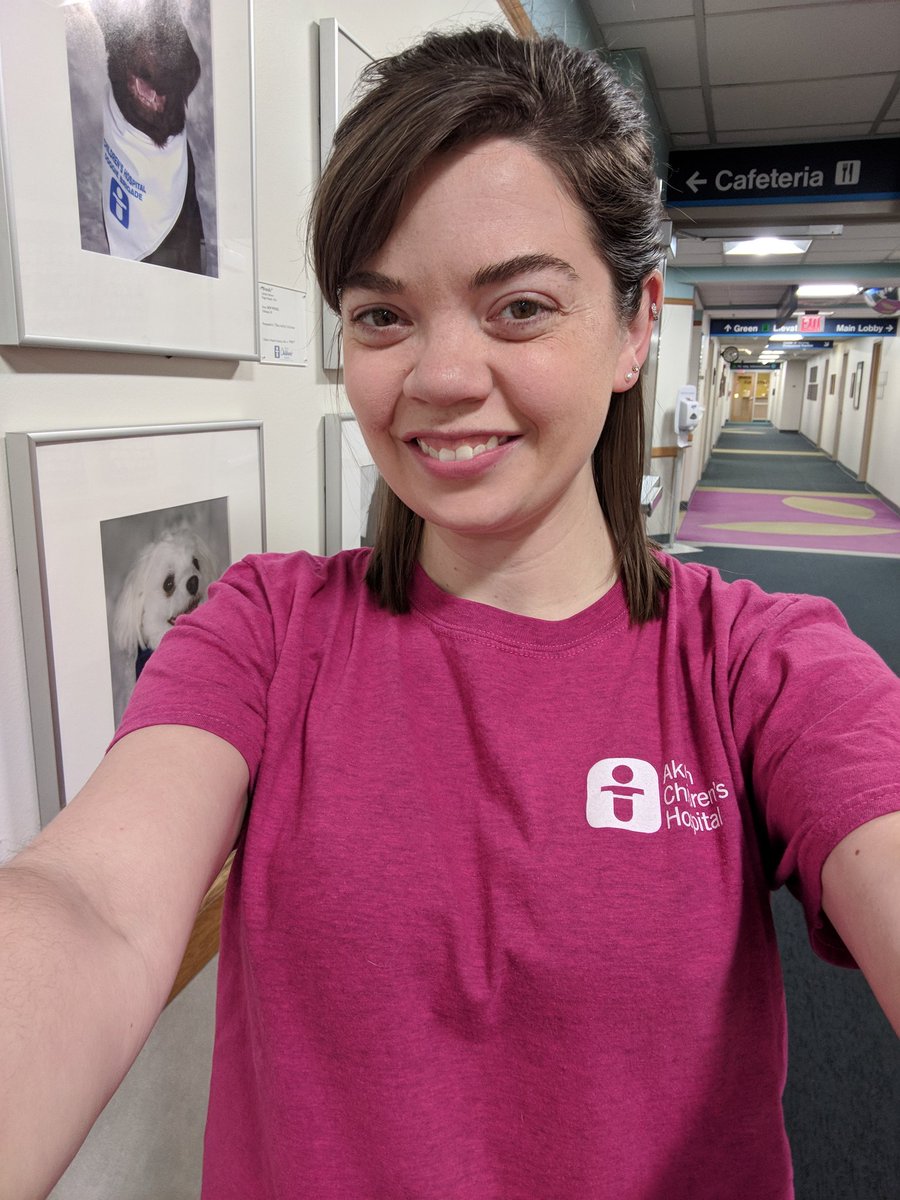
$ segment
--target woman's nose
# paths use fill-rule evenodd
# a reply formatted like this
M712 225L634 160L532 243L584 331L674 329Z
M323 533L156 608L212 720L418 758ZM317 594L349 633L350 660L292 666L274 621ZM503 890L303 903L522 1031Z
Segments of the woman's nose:
M408 398L435 405L449 405L482 401L489 395L493 385L492 374L488 360L488 346L481 331L467 322L453 323L447 322L441 329L430 332L421 331L415 340L413 364L405 376L403 390Z

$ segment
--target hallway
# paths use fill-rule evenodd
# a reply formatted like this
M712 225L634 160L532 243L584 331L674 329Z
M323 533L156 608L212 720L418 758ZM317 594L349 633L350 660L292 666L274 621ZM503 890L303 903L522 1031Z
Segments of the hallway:
M870 644L894 670L900 672L900 622L897 617L900 588L900 515L800 433L779 431L770 424L738 425L726 422L679 528L679 540L701 549L692 559L717 567L725 578L748 577L770 592L799 592L826 596L838 606L854 632Z
M768 591L825 595L839 607L851 628L900 673L900 516L800 433L778 431L769 423L725 424L681 523L678 540L699 548L686 559L716 567L725 579L749 578ZM900 1046L860 973L831 967L812 954L800 905L783 889L773 894L773 908L784 972L790 1037L789 1070L783 1106L794 1159L796 1200L822 1200L821 1180L829 1180L828 1196L891 1200L900 1172Z

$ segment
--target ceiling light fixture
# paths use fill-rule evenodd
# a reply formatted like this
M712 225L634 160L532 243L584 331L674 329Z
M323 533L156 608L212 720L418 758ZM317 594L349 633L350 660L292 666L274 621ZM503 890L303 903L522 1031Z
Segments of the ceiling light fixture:
M689 227L681 229L682 235L703 240L745 239L766 236L794 238L821 237L831 237L840 236L845 228L842 224L809 224L805 225L732 226Z
M796 292L797 298L810 297L826 297L855 296L860 290L859 285L853 283L833 282L831 283L805 283L798 286Z
M788 255L803 254L808 250L811 243L811 239L789 239L767 236L762 236L749 239L724 242L725 255L750 255L759 257L779 255Z

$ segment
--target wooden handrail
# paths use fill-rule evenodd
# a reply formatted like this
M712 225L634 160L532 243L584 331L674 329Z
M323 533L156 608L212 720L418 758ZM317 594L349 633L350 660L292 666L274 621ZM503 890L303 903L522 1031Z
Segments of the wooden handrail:
M524 38L532 38L536 36L537 32L530 18L519 0L498 0L499 5L515 33Z
M172 1001L218 952L222 908L225 889L234 857L233 853L228 859L208 891L201 905L181 964L166 1004Z

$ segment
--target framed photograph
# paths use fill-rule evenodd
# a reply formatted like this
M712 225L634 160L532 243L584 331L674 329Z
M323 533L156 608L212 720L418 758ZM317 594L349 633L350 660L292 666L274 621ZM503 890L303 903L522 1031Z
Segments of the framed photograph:
M853 409L858 410L861 404L864 367L864 363L861 359L857 364L851 382L851 397L853 400Z
M373 545L374 515L372 504L378 472L355 418L351 415L328 414L325 418L325 529L326 554L331 554L341 550Z
M330 154L334 135L341 118L354 101L360 74L373 58L333 17L319 20L320 151L320 170L324 168ZM323 364L326 369L340 369L340 354L339 321L323 299L322 304L322 330Z
M5 435L41 821L44 825L75 795L102 757L142 668L176 618L206 600L208 586L234 560L265 549L264 481L261 422L243 422L44 432L16 432Z
M249 0L214 5L212 0L70 0L54 4L14 3L0 5L0 134L0 232L0 340L5 344L78 347L245 359L257 357L253 215L252 105Z

